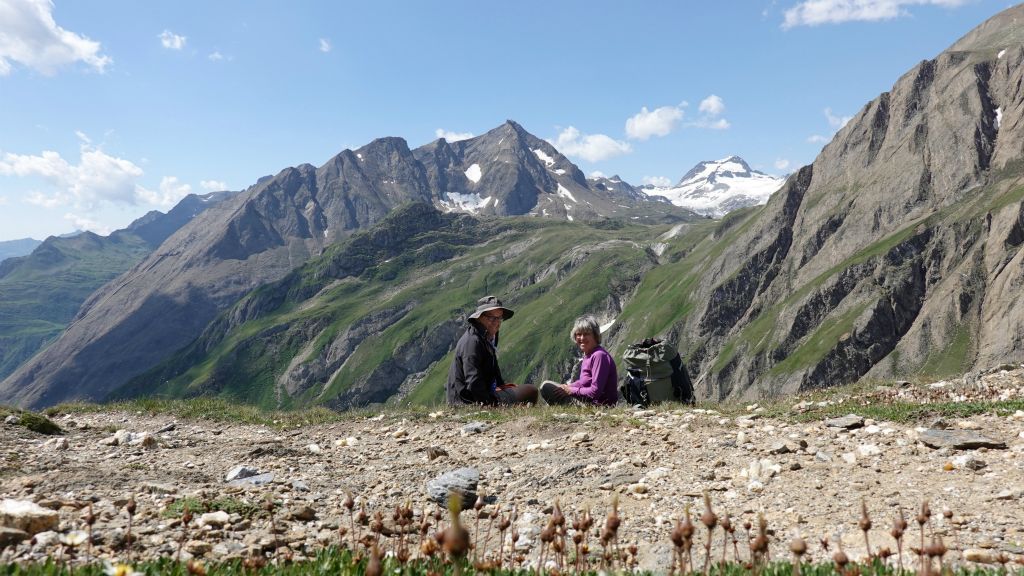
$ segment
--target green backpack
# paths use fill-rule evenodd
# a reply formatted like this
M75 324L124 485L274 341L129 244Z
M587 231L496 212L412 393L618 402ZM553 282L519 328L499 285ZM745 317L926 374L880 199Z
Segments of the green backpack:
M623 356L626 372L619 390L622 397L630 404L645 406L658 402L675 401L691 404L695 402L692 384L676 348L664 340L648 338L640 342L627 346Z

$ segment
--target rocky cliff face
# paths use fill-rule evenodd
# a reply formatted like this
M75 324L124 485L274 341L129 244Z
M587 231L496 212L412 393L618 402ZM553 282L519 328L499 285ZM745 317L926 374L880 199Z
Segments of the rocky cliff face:
M1024 264L1019 248L1024 191L1024 116L1024 7L1015 7L993 18L933 60L921 62L886 92L864 107L834 138L812 165L793 175L760 213L750 217L719 257L702 262L707 273L697 289L700 310L678 325L703 394L711 398L770 395L849 382L865 375L881 377L922 372L955 372L1023 357L1024 314L1018 292Z

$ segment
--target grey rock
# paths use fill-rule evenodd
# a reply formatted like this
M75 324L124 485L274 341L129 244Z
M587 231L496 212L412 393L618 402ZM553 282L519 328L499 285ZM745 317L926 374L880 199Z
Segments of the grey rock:
M864 426L864 418L854 414L848 414L848 415L836 418L829 419L824 422L826 426L831 428L852 429L860 428Z
M290 509L288 513L288 517L294 520L308 522L317 518L316 510L308 504L299 504Z
M157 434L169 432L175 430L176 427L176 423L172 422L165 425L159 429L155 433Z
M258 486L270 483L274 481L275 476L273 472L239 478L226 483L230 486Z
M1000 449L1007 449L1007 443L991 439L977 432L968 430L950 430L928 429L919 434L918 440L931 448L947 448L957 450L964 450L981 448Z
M447 504L449 493L458 493L462 498L462 510L469 509L475 504L477 497L477 488L480 476L479 470L473 468L462 468L447 472L427 481L426 486L428 497L435 502Z
M832 461L832 455L827 452L819 450L815 454L815 459L818 461L825 462L827 463Z
M472 422L463 426L461 430L462 435L480 434L486 431L488 427L486 423L482 422Z
M18 424L20 420L18 416L14 414L10 414L4 419L5 423L10 425L14 425Z
M225 477L225 482L230 482L255 476L261 473L256 468L246 465L238 465L230 470Z

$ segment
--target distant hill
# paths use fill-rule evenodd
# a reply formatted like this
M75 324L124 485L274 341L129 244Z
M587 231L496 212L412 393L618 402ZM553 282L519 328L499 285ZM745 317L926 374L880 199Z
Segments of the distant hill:
M43 242L30 238L14 240L4 241L0 241L0 262L8 258L22 256L29 254L37 246Z
M126 227L106 237L87 232L51 237L38 245L29 255L7 259L0 263L0 378L4 377L58 336L72 319L88 296L103 284L127 270L147 255L172 233L205 209L227 198L230 193L213 193L202 196L189 195L167 213L151 212Z

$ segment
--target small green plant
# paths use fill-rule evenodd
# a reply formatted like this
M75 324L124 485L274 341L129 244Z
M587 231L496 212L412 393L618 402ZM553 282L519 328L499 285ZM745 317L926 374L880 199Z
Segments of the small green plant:
M228 497L224 497L206 501L191 497L186 497L178 500L167 506L162 515L167 518L182 517L186 508L192 514L201 514L206 512L223 511L232 514L236 513L245 518L250 518L260 512L260 506L246 501Z
M59 426L44 415L28 412L22 412L19 419L18 424L25 427L30 430L39 433L47 435L58 435L63 434L63 430Z

